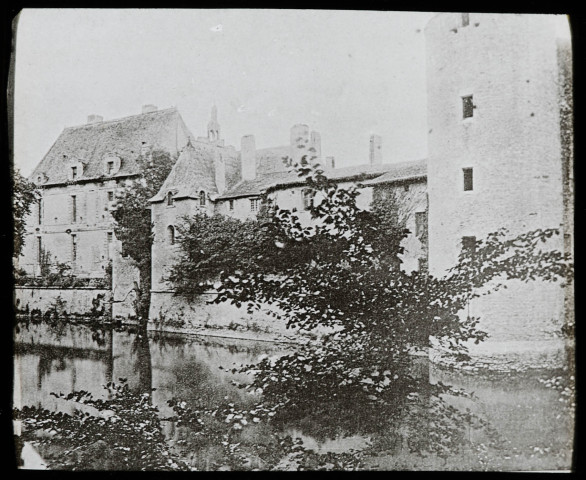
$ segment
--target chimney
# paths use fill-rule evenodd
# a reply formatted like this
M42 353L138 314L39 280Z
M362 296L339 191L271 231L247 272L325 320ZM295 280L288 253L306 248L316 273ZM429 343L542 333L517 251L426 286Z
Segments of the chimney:
M216 150L214 158L214 165L215 181L217 190L220 195L223 194L226 189L226 176L225 161L221 154Z
M153 112L158 110L158 107L155 105L151 104L147 104L142 106L142 114Z
M295 124L291 129L290 133L291 155L294 162L299 162L303 156L308 154L309 142L309 129L307 125L303 124Z
M241 142L241 152L242 180L252 180L256 178L256 151L254 135L247 135L242 137Z
M103 121L103 117L99 115L91 114L92 115L88 115L87 121L87 125L88 124L98 123Z
M334 169L335 167L335 159L333 156L329 156L325 158L325 168L329 170Z
M370 140L370 165L378 165L382 164L382 138L378 135L371 135Z
M321 159L321 135L317 132L313 131L311 132L310 141L310 148L313 148L314 152L311 152L318 160Z

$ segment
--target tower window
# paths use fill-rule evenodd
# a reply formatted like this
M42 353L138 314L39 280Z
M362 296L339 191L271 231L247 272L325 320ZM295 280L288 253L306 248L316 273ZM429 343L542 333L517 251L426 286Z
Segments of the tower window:
M42 239L39 235L37 238L37 262L40 266L41 265L43 258Z
M470 251L474 251L476 248L476 237L474 236L463 236L462 239L462 249L465 250Z
M260 200L261 199L256 198L250 200L250 206L251 212L256 212L259 210Z
M416 212L415 215L415 232L416 236L419 236L423 234L426 228L427 220L427 212Z
M72 261L76 261L77 259L77 236L74 234L72 234L71 237L71 259Z
M173 194L172 192L168 192L167 197L167 205L170 206L174 205L174 201Z
M174 245L175 243L175 230L174 226L171 225L167 227L167 238L168 242L170 245Z
M234 210L234 200L232 199L230 200L229 201L229 210L232 211Z
M199 194L199 205L201 206L205 206L206 204L206 195L205 191L201 190Z
M464 191L472 191L473 189L473 168L463 168L463 187Z
M42 224L43 216L43 202L41 198L38 203L38 224L40 225Z
M71 221L72 223L76 223L77 219L77 206L76 197L77 196L73 195L71 197Z
M107 232L107 254L109 261L112 257L112 251L111 251L113 239L113 232Z
M472 118L473 116L474 105L473 102L473 97L472 95L462 96L463 118Z
M461 14L462 22L462 26L464 27L469 25L469 13L463 13Z

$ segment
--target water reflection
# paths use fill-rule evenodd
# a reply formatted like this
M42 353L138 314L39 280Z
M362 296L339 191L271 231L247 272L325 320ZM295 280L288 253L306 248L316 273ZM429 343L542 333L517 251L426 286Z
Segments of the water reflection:
M22 328L16 337L15 373L19 380L15 394L15 406L34 405L73 413L74 405L51 396L51 392L68 393L77 390L86 390L98 397L106 394L101 385L124 377L135 391L152 393L151 400L165 417L173 412L166 402L172 398L179 398L191 404L212 408L226 402L227 397L241 409L254 405L258 398L233 385L234 381L247 382L247 375L229 373L231 367L254 362L262 355L281 355L295 347L269 343L215 338L198 338L130 330L102 330L97 336L94 328L70 325L55 332L43 324ZM569 445L573 430L572 417L563 411L558 394L539 383L537 376L522 375L492 378L451 373L430 366L425 359L418 359L414 365L423 390L425 383L441 381L476 392L476 399L445 398L447 405L463 410L467 408L488 418L504 440L497 458L488 459L492 468L563 469L569 467L571 453ZM397 404L394 415L350 403L322 405L312 413L295 412L281 419L280 426L293 437L302 437L306 446L321 452L339 452L371 446L379 454L371 461L384 469L478 469L479 452L470 450L448 459L424 459L411 451L424 451L428 428L436 413L433 398L426 398L420 403L426 407L418 412L408 410ZM468 424L461 424L453 431L456 441L478 445L486 441L486 436ZM217 447L202 443L193 461L205 467ZM167 438L178 440L186 434L171 421L164 425ZM244 433L251 438L268 438L269 433L263 424ZM536 448L547 449L545 454L534 453Z

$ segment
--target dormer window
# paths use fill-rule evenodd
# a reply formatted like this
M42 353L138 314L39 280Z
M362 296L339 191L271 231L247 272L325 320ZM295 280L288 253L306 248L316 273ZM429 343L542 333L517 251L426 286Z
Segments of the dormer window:
M206 204L206 196L205 191L201 190L199 194L199 205L201 206L205 206Z
M104 162L104 173L109 176L114 175L120 170L121 166L121 160L119 157L112 154L107 154L103 160Z
M114 169L114 162L112 161L108 161L107 164L107 174L110 175L113 173Z
M170 206L174 205L174 197L173 192L168 192L167 197L167 205Z
M78 170L76 166L72 167L71 168L71 179L73 180L77 179Z

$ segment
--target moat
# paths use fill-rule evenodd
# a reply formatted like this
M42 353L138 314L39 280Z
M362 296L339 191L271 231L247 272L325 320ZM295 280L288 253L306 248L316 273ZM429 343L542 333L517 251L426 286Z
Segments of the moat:
M172 414L166 401L177 397L188 403L194 399L203 400L211 407L229 398L239 406L249 406L258 398L233 385L233 381L247 382L247 375L229 372L236 366L255 362L263 356L275 356L291 351L296 346L267 342L136 331L132 328L97 330L81 325L62 325L57 329L41 324L18 327L15 348L15 406L37 406L72 413L75 405L49 394L85 390L97 396L104 395L103 384L125 378L131 389L152 393L152 401L164 416ZM320 426L307 419L300 419L280 427L293 437L302 439L305 446L319 452L343 452L364 450L369 445L379 445L379 454L368 459L371 468L386 470L569 470L572 460L573 422L572 400L563 389L553 387L571 373L564 371L537 371L514 374L467 373L441 370L423 358L415 358L413 368L418 375L475 392L474 399L447 399L458 408L468 408L484 416L499 435L499 444L486 448L484 438L466 425L461 425L463 438L467 438L471 447L446 458L412 452L404 441L397 441L397 435L406 425L396 425L396 432L376 431L377 418L363 418L363 423L371 428L369 435L347 429L344 421L328 418ZM191 452L187 460L199 470L211 469L216 454L212 446L207 445ZM165 438L175 442L182 434L174 422L164 422ZM364 415L356 404L354 416Z

